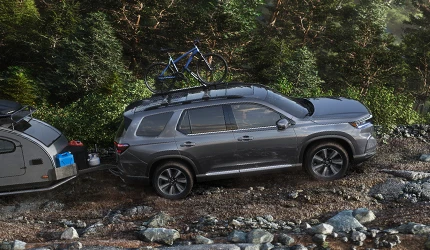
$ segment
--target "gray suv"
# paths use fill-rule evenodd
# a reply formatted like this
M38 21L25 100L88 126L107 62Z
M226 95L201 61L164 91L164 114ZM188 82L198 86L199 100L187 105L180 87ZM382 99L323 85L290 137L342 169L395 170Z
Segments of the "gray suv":
M248 173L267 173L301 165L312 178L319 180L334 180L344 176L351 162L359 162L367 159L375 154L377 144L373 135L374 131L369 110L358 101L344 98L289 98L262 85L230 83L207 88L203 87L155 95L150 98L133 103L127 107L115 140L118 169L116 173L125 181L135 180L145 184L151 184L160 196L170 199L178 199L186 197L192 189L194 182L239 176Z

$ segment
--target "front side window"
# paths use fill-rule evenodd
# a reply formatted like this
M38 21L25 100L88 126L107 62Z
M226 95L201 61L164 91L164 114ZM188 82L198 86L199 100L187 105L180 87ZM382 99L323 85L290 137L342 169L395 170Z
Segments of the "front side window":
M206 133L213 132L226 131L226 124L225 120L222 106L210 106L212 107L207 107L192 109L184 111L178 126L178 131L187 134Z
M13 152L14 150L15 152L15 144L11 142L6 140L0 139L0 154L9 153Z
M159 136L172 116L174 112L168 112L164 113L147 116L143 118L137 130L136 135L138 136L155 137Z
M282 118L280 114L276 112L269 108L265 107L261 105L249 103L243 103L239 104L231 104L233 114L237 125L238 129L243 129L263 127L275 126L277 121Z

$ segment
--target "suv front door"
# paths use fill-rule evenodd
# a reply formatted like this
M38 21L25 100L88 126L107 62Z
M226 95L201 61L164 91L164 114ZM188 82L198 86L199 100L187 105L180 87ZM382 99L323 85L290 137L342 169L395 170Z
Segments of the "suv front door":
M236 143L233 132L229 127L230 122L226 121L225 110L226 106L222 105L218 105L184 110L178 123L176 140L178 149L181 154L194 161L197 167L199 177L221 175L230 175L239 174L239 168L236 164Z
M237 144L237 160L241 173L251 172L255 171L277 169L289 167L298 162L297 141L295 132L292 126L282 130L277 130L276 122L285 117L279 113L265 106L254 103L237 103L230 105L231 109L237 128L234 133Z

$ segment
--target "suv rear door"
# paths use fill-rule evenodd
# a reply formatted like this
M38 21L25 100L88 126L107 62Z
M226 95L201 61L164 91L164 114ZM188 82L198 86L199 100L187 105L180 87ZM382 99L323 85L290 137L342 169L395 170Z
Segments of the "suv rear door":
M225 112L225 105L217 105L184 110L179 121L177 129L178 131L176 138L177 146L181 154L194 161L197 166L198 171L197 175L206 176L230 174L239 174L239 169L236 165L236 142L232 130L229 129L230 123L224 114Z
M234 132L235 139L237 143L237 163L240 167L240 173L283 168L288 167L294 164L298 163L298 158L296 134L293 128L289 127L283 130L278 130L276 124L277 121L285 117L281 114L266 106L255 103L243 102L245 103L235 103L230 105L231 109L237 128Z

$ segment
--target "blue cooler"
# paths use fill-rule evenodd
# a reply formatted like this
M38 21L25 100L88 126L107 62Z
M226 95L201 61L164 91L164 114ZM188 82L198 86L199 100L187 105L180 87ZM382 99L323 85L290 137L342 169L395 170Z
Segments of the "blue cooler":
M57 167L63 167L69 165L74 164L74 159L73 154L72 154L69 152L65 152L56 155L56 161Z

